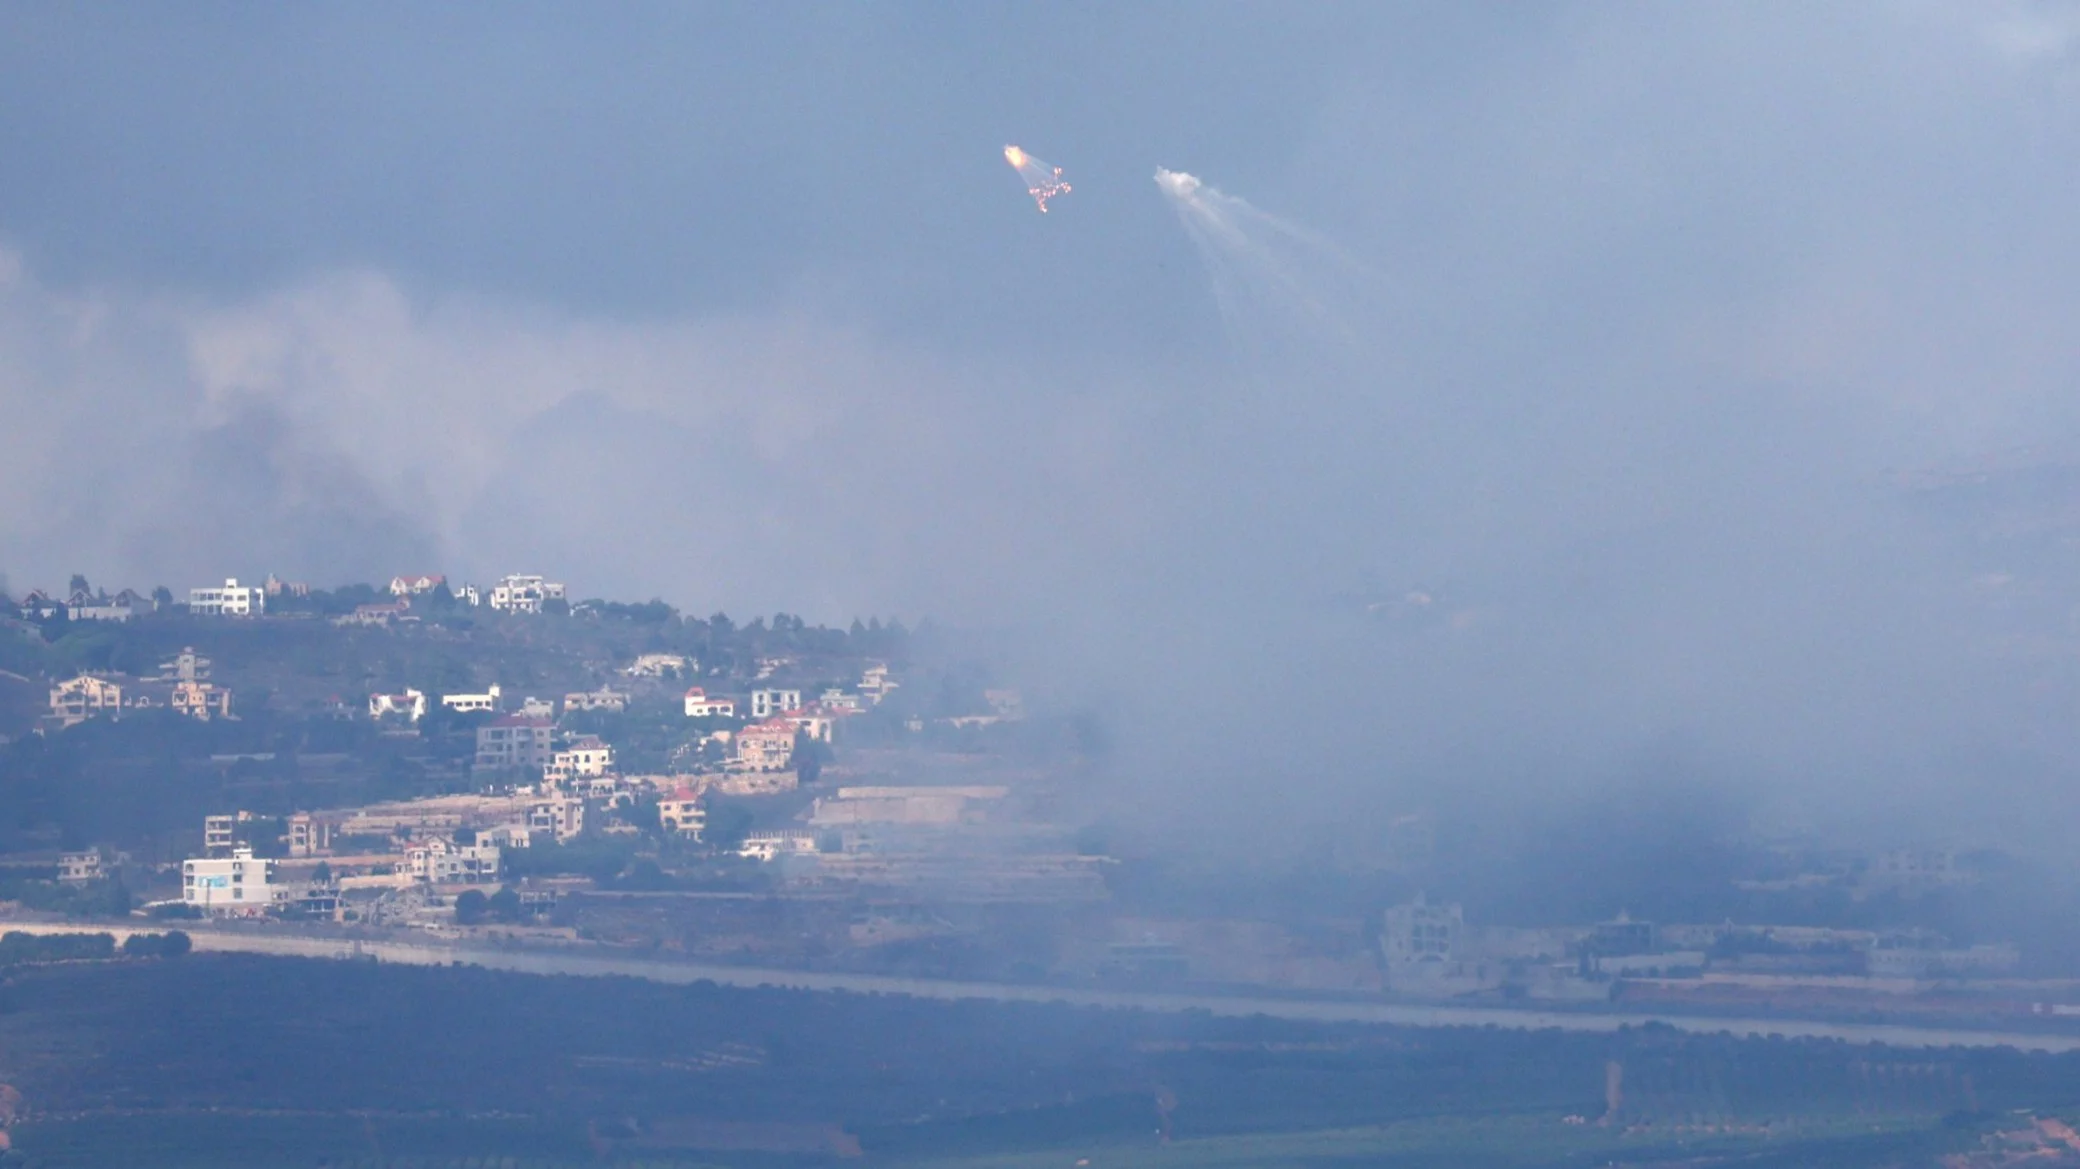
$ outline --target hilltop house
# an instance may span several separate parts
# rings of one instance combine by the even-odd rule
[[[735,703],[733,699],[719,696],[709,697],[701,687],[692,687],[686,691],[684,698],[684,713],[687,718],[735,717]]]
[[[194,588],[189,591],[189,609],[191,614],[205,616],[246,617],[265,615],[266,593],[262,586],[240,586],[236,578],[227,578],[223,586]]]
[[[565,587],[562,583],[548,581],[539,576],[508,575],[493,587],[489,599],[489,606],[496,611],[537,614],[541,612],[546,601],[565,599]]]

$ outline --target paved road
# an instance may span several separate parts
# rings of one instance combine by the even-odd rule
[[[1492,1026],[1523,1030],[1609,1031],[1656,1021],[1690,1032],[1825,1038],[1908,1047],[2006,1047],[2054,1052],[2080,1051],[2080,1035],[2016,1033],[1786,1019],[1695,1017],[1619,1011],[1594,1012],[1412,1004],[1361,1000],[1311,1000],[1229,995],[1070,988],[800,971],[639,958],[603,950],[503,947],[394,939],[355,941],[276,930],[246,931],[189,928],[197,951],[331,958],[369,955],[385,962],[421,965],[471,964],[487,968],[546,975],[623,976],[676,984],[709,981],[723,985],[905,995],[932,999],[1046,1003],[1165,1012],[1203,1011],[1218,1016],[1263,1016],[1304,1021],[1369,1023],[1413,1027]],[[0,929],[39,933],[110,932],[120,939],[141,930],[58,924],[1,924]]]

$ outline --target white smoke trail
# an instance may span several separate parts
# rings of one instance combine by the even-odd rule
[[[1320,384],[1322,366],[1356,368],[1358,353],[1371,347],[1372,326],[1385,309],[1384,281],[1325,238],[1207,185],[1191,174],[1158,167],[1155,182],[1171,202],[1208,271],[1221,321],[1244,371],[1260,388],[1296,376]]]

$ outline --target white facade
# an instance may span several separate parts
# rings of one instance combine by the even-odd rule
[[[70,852],[61,854],[58,878],[60,882],[76,884],[88,883],[100,879],[104,874],[103,857],[98,849],[91,849],[83,852]]]
[[[487,692],[479,694],[451,694],[442,696],[441,702],[444,707],[463,713],[476,712],[497,712],[501,691],[500,686],[495,683],[489,687]]]
[[[663,677],[670,673],[686,674],[690,668],[697,668],[697,662],[689,667],[689,660],[682,655],[663,653],[646,653],[638,656],[631,665],[621,670],[625,674],[636,677]]]
[[[238,617],[258,616],[264,614],[266,598],[264,586],[240,586],[236,578],[228,578],[222,587],[191,588],[189,595],[190,613],[199,615]]]
[[[368,704],[369,714],[372,719],[378,719],[390,714],[403,714],[412,722],[420,721],[426,710],[426,699],[423,692],[408,688],[401,694],[371,694]]]
[[[707,695],[701,687],[694,687],[686,691],[684,698],[684,713],[687,718],[721,717],[734,717],[736,712],[734,699]]]
[[[562,583],[548,581],[539,576],[510,575],[501,579],[491,590],[489,604],[493,610],[520,613],[540,613],[546,600],[565,598],[565,587]]]
[[[275,861],[255,858],[250,847],[235,848],[230,858],[199,858],[183,861],[183,899],[186,904],[210,913],[256,914],[288,896],[288,889],[275,881]]]
[[[768,863],[783,854],[813,854],[818,850],[814,833],[798,830],[780,830],[749,833],[738,849],[738,855]]]
[[[764,719],[798,709],[803,705],[800,691],[789,689],[762,689],[751,692],[751,718]]]
[[[501,864],[501,849],[495,845],[480,843],[465,845],[458,844],[448,837],[440,836],[410,846],[406,852],[410,872],[415,879],[435,884],[484,883],[496,880]]]
[[[565,712],[601,710],[615,712],[625,711],[630,695],[605,687],[596,691],[567,693],[563,700]]]

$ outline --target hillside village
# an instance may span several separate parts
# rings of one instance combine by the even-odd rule
[[[1103,734],[1078,716],[1029,711],[1018,688],[933,628],[875,619],[827,629],[783,613],[745,623],[683,615],[665,604],[575,600],[564,583],[531,574],[461,585],[436,574],[400,574],[385,582],[324,590],[276,578],[110,593],[87,586],[7,598],[0,622],[0,778],[11,814],[0,826],[0,912],[26,919],[121,915],[355,936],[398,931],[546,946],[614,946],[816,968],[1034,980],[1095,979],[1133,986],[1234,985],[1433,1000],[1659,1004],[1673,1008],[2004,1015],[2047,1019],[2080,1012],[2080,991],[2008,938],[1946,935],[1943,907],[1967,904],[1990,880],[1987,855],[1926,843],[1861,854],[1814,848],[1763,848],[1724,892],[1754,908],[1744,916],[1496,924],[1423,886],[1454,881],[1434,817],[1405,815],[1337,869],[1337,883],[1373,891],[1331,903],[1296,889],[1225,909],[1169,884],[1147,859],[1116,856],[1086,797],[1103,761]]]

